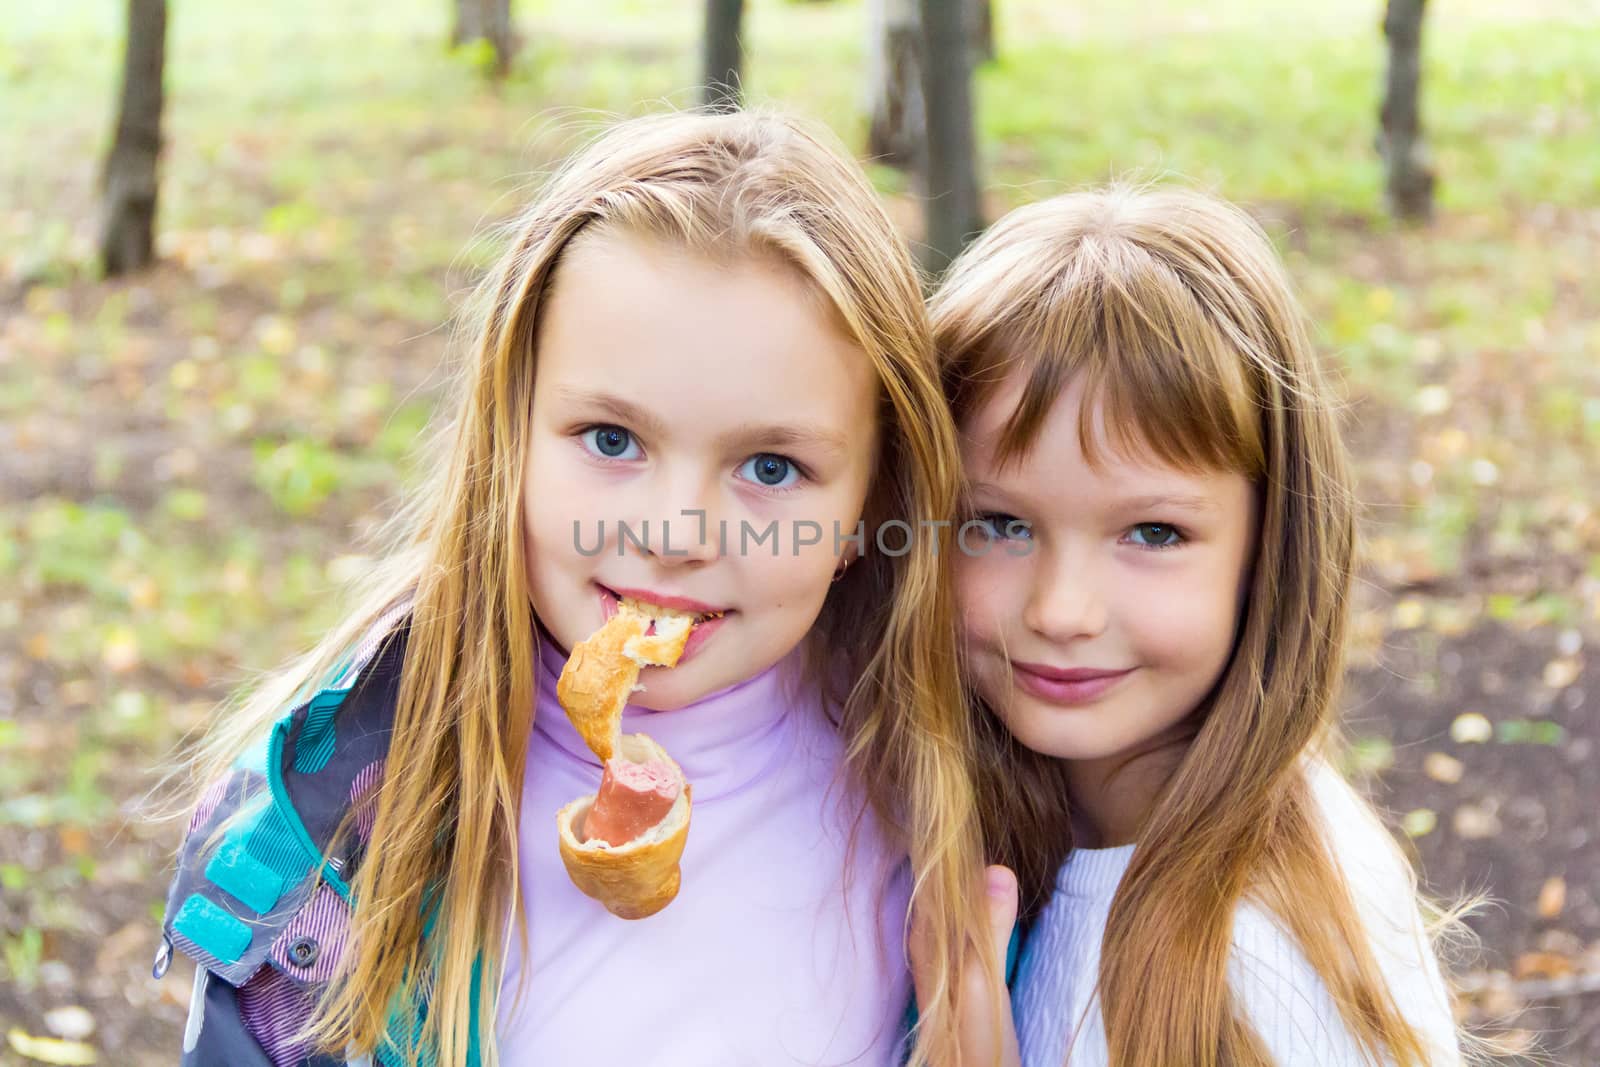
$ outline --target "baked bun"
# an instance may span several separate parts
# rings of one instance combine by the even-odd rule
[[[675,898],[681,881],[679,863],[687,837],[692,792],[679,767],[658,744],[643,734],[621,735],[622,714],[643,665],[674,666],[681,655],[696,617],[689,614],[623,599],[618,610],[599,631],[574,647],[557,685],[558,700],[589,747],[606,765],[617,759],[628,764],[651,765],[654,773],[645,777],[676,779],[677,794],[665,815],[630,840],[616,844],[585,833],[585,822],[599,794],[576,798],[556,814],[561,857],[575,886],[619,917],[636,920],[658,912]],[[620,797],[626,790],[607,770],[602,779],[602,792]]]
[[[635,689],[641,666],[675,666],[691,631],[695,616],[667,609],[655,609],[624,599],[618,610],[601,629],[573,648],[557,684],[558,700],[590,749],[603,761],[611,759],[620,736],[623,709]]]
[[[658,824],[624,845],[612,846],[601,840],[585,840],[584,823],[596,798],[593,794],[572,801],[557,813],[560,853],[571,880],[583,893],[603,904],[611,913],[625,919],[640,919],[658,912],[674,899],[680,886],[680,859],[687,839],[691,810],[691,787],[682,780],[682,772],[659,745],[645,735],[635,734],[620,738],[620,757],[635,762],[660,759],[674,770],[683,786],[669,813]]]

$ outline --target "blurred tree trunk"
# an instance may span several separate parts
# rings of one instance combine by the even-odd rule
[[[927,225],[925,267],[939,273],[960,252],[969,237],[982,229],[977,183],[970,52],[965,3],[952,3],[947,0],[921,0],[923,55],[923,90],[927,143],[924,193]]]
[[[102,176],[103,215],[100,248],[104,274],[111,276],[144,269],[153,261],[155,224],[158,198],[158,159],[162,144],[161,128],[164,94],[163,78],[167,12],[165,0],[129,0],[127,36],[117,126]]]
[[[702,63],[702,105],[708,109],[716,111],[733,111],[741,107],[742,43],[743,0],[706,0]]]
[[[455,20],[451,40],[452,46],[468,45],[480,41],[486,41],[492,51],[491,75],[496,79],[503,78],[508,71],[517,49],[510,9],[510,0],[455,0]]]
[[[977,66],[995,59],[994,23],[993,0],[967,0],[969,24],[970,43],[973,66]]]
[[[869,102],[868,153],[888,164],[920,171],[925,144],[925,110],[923,100],[921,58],[922,45],[918,0],[871,0],[868,11],[869,33],[867,65]]]
[[[1435,177],[1427,163],[1427,153],[1422,138],[1419,103],[1420,47],[1425,0],[1388,0],[1383,27],[1388,45],[1388,64],[1385,91],[1380,116],[1379,150],[1387,169],[1387,194],[1391,211],[1401,218],[1426,219],[1431,215]]]

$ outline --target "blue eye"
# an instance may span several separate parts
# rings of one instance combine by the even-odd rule
[[[1005,513],[986,512],[975,516],[973,521],[981,524],[986,535],[992,540],[1000,541],[1005,540],[1030,541],[1032,537],[1031,526],[1023,520]]]
[[[763,453],[752,457],[740,468],[741,476],[769,488],[788,488],[799,480],[800,472],[794,463],[783,456],[767,453]]]
[[[1163,523],[1143,523],[1133,526],[1128,533],[1129,540],[1134,544],[1149,548],[1169,548],[1181,543],[1184,539],[1177,527]]]
[[[627,455],[630,449],[637,450],[637,446],[630,431],[616,426],[607,425],[594,427],[584,431],[583,440],[591,452],[606,458],[636,458],[636,455]]]

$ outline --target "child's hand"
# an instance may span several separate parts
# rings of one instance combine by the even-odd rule
[[[1003,975],[1008,946],[1018,911],[1018,889],[1015,874],[1006,867],[995,865],[985,869],[990,936],[996,962],[1002,971],[991,978],[987,976],[975,952],[969,953],[963,973],[953,978],[960,983],[959,1057],[954,1064],[937,1064],[933,1067],[1020,1067],[1020,1056],[1010,1002]],[[926,922],[914,913],[908,949],[919,1011],[924,1010],[935,979],[933,961],[934,950]]]

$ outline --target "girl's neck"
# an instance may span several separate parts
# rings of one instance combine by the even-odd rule
[[[1067,772],[1075,847],[1110,848],[1136,843],[1149,814],[1188,749],[1193,734],[1181,724],[1126,751],[1093,759],[1064,761]]]

